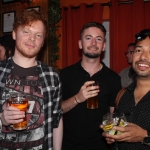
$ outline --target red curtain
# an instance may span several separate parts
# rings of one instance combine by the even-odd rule
[[[78,45],[78,41],[80,38],[80,31],[83,25],[88,22],[94,21],[102,23],[103,9],[103,5],[102,7],[100,3],[95,3],[91,5],[87,5],[83,3],[78,6],[79,7],[75,7],[69,6],[68,8],[64,7],[62,7],[62,37],[63,41],[62,52],[62,66],[63,68],[67,66],[71,65],[75,63],[81,59],[81,50],[79,50]]]
[[[119,5],[117,0],[112,0],[112,5],[110,8],[110,68],[119,73],[122,69],[128,66],[127,61],[124,55],[125,50],[126,51],[128,43],[134,42],[134,35],[142,30],[146,28],[150,28],[150,21],[149,17],[150,11],[150,2],[145,2],[142,0],[133,0],[133,3],[127,4],[121,4]]]

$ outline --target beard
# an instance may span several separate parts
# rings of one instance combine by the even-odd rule
[[[84,47],[82,51],[85,56],[89,58],[94,58],[92,59],[100,57],[101,52],[96,52],[98,53],[90,52],[92,53],[88,52],[85,52]],[[98,47],[94,46],[90,46],[86,48],[90,50],[92,48],[98,50]]]
[[[92,53],[85,52],[87,53],[83,52],[84,55],[89,58],[97,58],[101,55],[100,54]]]
[[[27,50],[16,43],[16,48],[19,53],[23,56],[27,58],[32,58],[36,57],[39,51],[40,50]]]
[[[137,71],[135,71],[137,76],[140,77],[145,78],[150,77],[150,72],[148,73],[141,72]]]
[[[137,76],[140,77],[147,78],[145,77],[150,77],[150,71],[146,71],[145,73],[145,71],[141,71],[136,68],[136,67],[132,65],[132,67],[136,73]],[[137,64],[140,62],[144,62],[146,61],[141,61],[141,60],[137,62],[135,64],[139,65]],[[149,65],[150,65],[149,62],[145,62]]]

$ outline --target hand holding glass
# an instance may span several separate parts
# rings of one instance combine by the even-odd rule
[[[26,94],[20,93],[11,93],[11,97],[9,101],[9,105],[16,108],[20,109],[22,111],[26,112],[26,110],[28,106],[28,100],[25,95]],[[15,124],[13,124],[13,129],[16,130],[23,130],[27,128],[27,124],[26,115],[24,119],[23,117],[23,122]]]
[[[113,135],[120,134],[122,133],[119,131],[115,131],[117,130],[112,129],[114,125],[115,126],[125,127],[127,124],[126,118],[124,114],[122,113],[109,113],[103,116],[103,123],[102,121],[103,126],[103,130],[109,134]]]
[[[90,109],[97,109],[98,107],[98,95],[94,97],[92,97],[87,99],[87,108]],[[97,81],[95,81],[95,83],[89,86],[99,86],[99,82]]]

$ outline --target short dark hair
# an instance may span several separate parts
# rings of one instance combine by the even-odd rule
[[[145,30],[141,30],[139,33],[145,34],[146,35],[150,35],[150,29],[144,29]]]
[[[150,39],[150,29],[143,29],[145,30],[141,30],[139,33],[135,34],[135,44],[139,43],[138,42],[143,40],[147,37],[149,37]]]
[[[13,28],[14,31],[17,30],[18,27],[23,26],[29,25],[34,22],[39,21],[41,21],[44,25],[45,29],[45,33],[47,33],[48,28],[47,21],[43,15],[38,11],[34,9],[30,9],[32,10],[25,10],[16,17],[14,21]]]
[[[105,37],[106,35],[106,31],[105,27],[101,24],[97,22],[89,22],[83,26],[80,32],[80,37],[81,37],[85,29],[92,27],[96,27],[100,29],[104,34]]]

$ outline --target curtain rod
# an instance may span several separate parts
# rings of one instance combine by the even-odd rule
[[[134,2],[132,0],[130,1],[122,1],[118,2],[119,6],[121,4],[129,4]],[[112,3],[110,2],[106,3],[102,3],[101,6],[112,6]]]
[[[122,1],[118,2],[119,6],[121,4],[128,4],[133,3],[133,0],[128,0],[130,1]],[[110,2],[106,3],[102,3],[101,6],[111,6],[113,4]],[[144,2],[150,2],[150,0],[144,0]]]
[[[128,0],[130,1],[122,1],[118,2],[118,5],[125,4],[129,4],[133,3],[133,0]],[[112,6],[111,0],[110,2],[106,3],[101,3],[101,6],[110,6],[108,7]],[[78,8],[80,6],[72,6],[72,8]],[[150,0],[144,0],[144,2],[150,2]],[[87,7],[91,7],[93,5],[91,4],[92,5],[87,5]],[[66,10],[69,8],[65,7]]]
[[[112,6],[111,0],[110,2],[106,3],[101,3],[101,6],[110,6],[108,7]],[[133,3],[132,2],[134,1],[130,1],[126,2],[118,2],[118,4]],[[78,8],[80,6],[72,6],[72,8]],[[91,7],[92,5],[93,4],[88,5],[87,3],[87,7]],[[65,7],[66,11],[68,8],[69,7]]]

